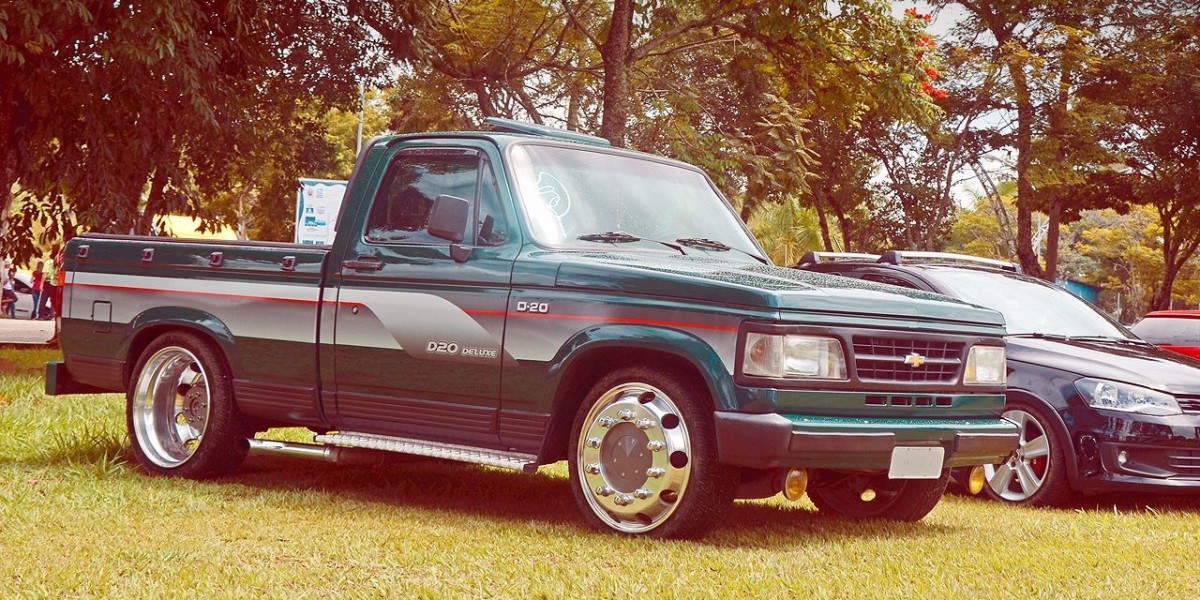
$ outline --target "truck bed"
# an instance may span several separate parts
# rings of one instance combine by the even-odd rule
[[[124,391],[129,371],[140,350],[159,331],[173,326],[224,332],[218,341],[228,358],[233,383],[244,413],[269,415],[288,414],[301,422],[322,423],[319,403],[317,346],[322,299],[322,266],[329,251],[328,247],[285,243],[174,239],[85,234],[64,262],[69,275],[64,292],[62,328],[63,351],[73,380],[105,390]]]

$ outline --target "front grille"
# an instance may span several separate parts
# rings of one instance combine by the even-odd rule
[[[1200,414],[1200,396],[1175,396],[1182,412],[1187,413]]]
[[[951,383],[957,381],[962,364],[964,343],[933,340],[857,335],[853,337],[854,360],[859,379],[865,381],[942,382]],[[906,364],[906,359],[918,356],[923,360],[920,365]]]

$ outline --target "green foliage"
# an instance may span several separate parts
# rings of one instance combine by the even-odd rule
[[[1100,298],[1099,306],[1124,323],[1133,323],[1152,308],[1155,296],[1161,288],[1166,271],[1162,254],[1163,232],[1155,208],[1136,204],[1123,213],[1108,209],[1081,212],[1079,219],[1064,230],[1059,276],[1100,287],[1105,291]],[[981,199],[972,210],[963,210],[954,224],[946,249],[950,251],[1005,260],[1012,260],[992,206]],[[1182,267],[1169,304],[1178,308],[1195,307],[1200,300],[1200,260],[1194,258]],[[1016,211],[1010,189],[1004,203],[1010,219]],[[1045,215],[1035,214],[1035,219],[1045,219]]]
[[[761,205],[755,209],[748,223],[755,236],[759,239],[771,260],[778,265],[789,266],[795,264],[805,252],[824,249],[818,216],[815,210],[801,206],[796,198],[790,198],[781,202]]]
[[[163,214],[186,214],[213,225],[229,218],[211,198],[241,185],[255,186],[254,176],[267,167],[295,171],[322,135],[304,137],[303,132],[315,122],[303,112],[353,98],[356,77],[369,66],[362,60],[367,37],[337,4],[312,2],[230,2],[207,4],[175,0],[157,0],[142,3],[16,2],[1,16],[5,24],[0,55],[0,122],[10,142],[0,149],[0,215],[8,215],[13,187],[19,190],[19,211],[8,223],[3,250],[20,258],[36,253],[32,245],[70,236],[78,229],[147,233]],[[284,143],[290,139],[310,145],[303,150]],[[32,240],[35,229],[46,239]]]
[[[757,205],[808,192],[819,147],[807,139],[808,121],[818,117],[841,128],[856,126],[870,111],[885,112],[893,118],[912,118],[931,109],[916,82],[925,76],[914,58],[914,24],[893,17],[889,2],[858,0],[830,5],[808,2],[751,3],[705,0],[610,4],[591,0],[463,3],[455,0],[429,0],[415,4],[398,1],[354,9],[382,33],[393,59],[401,63],[392,128],[399,130],[421,130],[474,123],[482,116],[495,115],[561,124],[569,128],[603,135],[642,150],[667,153],[704,167],[747,216]],[[608,42],[618,25],[630,29],[627,43]],[[830,149],[828,163],[841,159],[836,149]],[[629,21],[615,22],[617,12]]]
[[[1091,173],[1103,172],[1114,157],[1101,142],[1117,113],[1109,101],[1090,92],[1103,82],[1101,67],[1120,53],[1101,43],[1123,25],[1122,3],[1109,0],[1038,0],[1024,3],[965,3],[966,15],[950,36],[956,45],[950,52],[962,65],[979,67],[978,81],[996,81],[981,98],[987,106],[1008,116],[994,119],[995,129],[1016,150],[1017,212],[1016,254],[1025,271],[1052,279],[1056,268],[1059,226],[1077,218],[1082,210],[1112,205],[1097,195],[1076,193]],[[1036,257],[1032,216],[1039,209],[1050,217],[1045,270]],[[947,0],[934,2],[939,8],[952,3]]]

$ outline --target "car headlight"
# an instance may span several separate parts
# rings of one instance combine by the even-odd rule
[[[964,384],[971,385],[1002,385],[1006,383],[1006,355],[1004,347],[996,346],[974,346],[969,350],[964,376]]]
[[[782,335],[758,333],[748,333],[743,351],[743,373],[747,375],[780,378],[800,378],[846,380],[846,362],[840,341],[834,338],[799,335]]]
[[[1182,412],[1175,398],[1170,394],[1134,385],[1098,379],[1085,378],[1075,381],[1075,386],[1087,403],[1092,407],[1097,408],[1152,415],[1176,415]]]

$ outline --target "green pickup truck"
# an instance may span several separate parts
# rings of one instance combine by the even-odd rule
[[[574,497],[590,524],[601,530],[668,538],[703,536],[738,498],[809,497],[820,511],[849,517],[919,521],[945,493],[948,468],[999,462],[1017,446],[1017,427],[1002,418],[1006,370],[1003,320],[997,313],[929,294],[772,266],[734,211],[700,170],[673,160],[610,147],[599,138],[494,119],[488,131],[414,134],[375,139],[357,159],[331,246],[195,241],[85,234],[68,243],[60,341],[65,361],[47,364],[48,394],[125,391],[132,453],[150,474],[199,478],[229,473],[254,449],[334,459],[393,451],[530,471],[566,458]],[[254,438],[272,427],[306,427],[316,434],[311,445]]]

